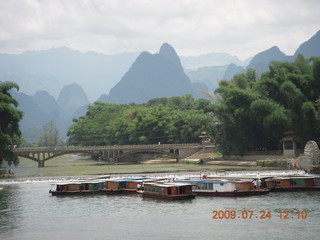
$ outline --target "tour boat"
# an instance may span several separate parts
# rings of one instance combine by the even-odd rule
[[[262,188],[253,184],[255,180],[222,180],[224,179],[216,180],[206,180],[201,179],[197,180],[176,180],[174,181],[190,182],[195,183],[192,190],[196,195],[209,196],[233,197],[247,196],[260,195],[268,194],[270,190],[266,188]]]
[[[139,182],[148,181],[148,178],[144,177],[140,177],[138,178],[131,178],[111,179],[103,178],[89,179],[86,181],[73,182],[69,183],[52,184],[51,189],[49,192],[53,195],[75,195],[98,194],[102,194],[125,193],[132,193],[137,192],[137,185]]]
[[[276,192],[289,191],[320,191],[320,177],[318,176],[289,176],[287,177],[277,177],[266,179],[266,183],[268,188],[272,191]]]
[[[107,184],[106,180],[98,180],[96,181],[76,182],[66,183],[52,184],[49,192],[50,194],[51,192],[52,196],[64,195],[81,195],[100,194],[104,194],[121,193],[121,190],[115,189],[108,189],[106,188]]]
[[[166,180],[166,178],[153,178],[142,177],[138,178],[132,178],[127,180],[127,183],[126,188],[122,189],[122,192],[125,193],[142,193],[144,188],[144,184],[147,183],[159,183]]]
[[[194,199],[196,195],[192,192],[192,188],[193,184],[191,183],[145,183],[144,185],[144,189],[142,193],[142,196],[148,198],[153,198],[162,199],[173,200]]]

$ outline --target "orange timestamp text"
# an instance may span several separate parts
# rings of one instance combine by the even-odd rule
[[[216,210],[212,211],[213,214],[212,219],[270,219],[274,218],[283,219],[307,219],[308,217],[308,213],[306,210],[298,211],[291,211],[285,210],[274,212],[267,210],[256,211],[250,210],[234,211],[236,210]]]

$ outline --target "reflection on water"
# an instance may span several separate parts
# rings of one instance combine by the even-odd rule
[[[24,184],[1,185],[5,188],[0,191],[0,239],[16,240],[25,239],[39,239],[44,240],[59,239],[173,239],[177,238],[186,239],[293,239],[319,239],[320,213],[320,192],[272,193],[268,195],[239,198],[199,197],[193,200],[179,201],[170,201],[150,199],[144,199],[139,195],[122,195],[72,196],[58,197],[49,195],[50,183],[30,183]],[[212,219],[214,210],[233,210],[239,213],[244,210],[249,210],[258,213],[263,210],[272,212],[272,219]],[[298,219],[294,217],[290,219],[280,219],[277,212],[287,210],[291,212],[306,210],[310,216],[306,219]]]
[[[19,217],[21,213],[21,201],[22,201],[18,190],[19,186],[17,185],[9,185],[1,188],[0,192],[0,234],[3,233],[7,233],[19,227],[21,218]]]

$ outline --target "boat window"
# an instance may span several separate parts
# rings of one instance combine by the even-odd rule
[[[225,183],[220,183],[220,186],[223,186],[224,184]]]

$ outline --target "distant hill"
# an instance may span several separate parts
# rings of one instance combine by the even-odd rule
[[[76,83],[82,86],[87,92],[90,101],[95,101],[102,94],[109,91],[121,78],[136,58],[139,53],[124,53],[111,55],[107,55],[93,52],[82,53],[66,47],[59,47],[41,51],[27,51],[21,54],[14,55],[12,54],[0,54],[0,81],[14,81],[19,84],[20,90],[32,96],[37,90],[45,90],[55,97],[57,97],[62,87],[67,84]]]
[[[268,66],[269,64],[272,60],[279,61],[286,61],[290,62],[295,60],[296,57],[300,54],[301,54],[306,58],[316,57],[320,57],[320,31],[317,32],[317,33],[308,40],[300,45],[293,56],[287,56],[282,52],[281,52],[279,48],[275,46],[265,51],[259,53],[254,56],[251,61],[247,68],[252,68],[257,69],[260,74],[268,70]]]
[[[270,69],[268,67],[271,61],[288,61],[290,62],[294,60],[298,54],[302,54],[305,58],[316,57],[320,57],[320,31],[319,31],[308,40],[300,45],[293,56],[286,56],[276,45],[270,48],[257,54],[250,59],[249,64],[247,64],[247,60],[243,62],[237,60],[237,58],[232,58],[229,54],[220,54],[223,60],[214,66],[202,67],[195,70],[188,70],[187,73],[193,83],[195,81],[203,83],[207,85],[210,92],[213,92],[218,85],[219,81],[224,79],[228,80],[233,78],[234,75],[242,72],[249,68],[253,68],[257,70],[259,75]],[[209,54],[197,57],[190,57],[189,62],[185,60],[189,59],[184,57],[181,58],[186,67],[192,68],[196,66],[201,62],[200,66],[205,63],[214,63],[214,55]],[[209,56],[213,57],[210,60],[206,61]]]
[[[85,89],[89,99],[92,102],[98,99],[101,94],[108,93],[112,87],[116,85],[128,70],[139,54],[138,52],[108,55],[94,52],[88,52],[84,53],[65,47],[59,47],[46,50],[36,51],[32,50],[19,54],[0,54],[0,81],[13,81],[19,84],[20,90],[29,95],[33,95],[36,91],[41,90],[47,91],[57,99],[59,92],[64,85],[75,83],[79,84]],[[182,66],[186,69],[196,69],[200,67],[234,63],[240,65],[244,64],[237,58],[225,53],[211,53],[195,57],[182,57]]]
[[[277,61],[285,61],[289,58],[282,52],[281,52],[279,48],[275,46],[271,47],[271,48],[259,53],[254,56],[247,67],[248,70],[250,68],[257,69],[260,74],[268,70],[268,66],[270,62],[274,60]]]
[[[90,103],[88,99],[86,94],[81,86],[77,84],[76,85],[75,83],[64,86],[60,92],[57,102],[67,117],[71,117],[77,109],[81,107]]]
[[[192,93],[193,91],[189,78],[184,72],[180,62],[180,60],[173,47],[166,43],[161,46],[159,53],[153,54],[146,52],[141,53],[125,75],[122,78],[118,84],[110,90],[108,97],[108,102],[117,103],[143,103],[153,98],[179,96]]]
[[[19,102],[19,106],[17,108],[23,112],[23,118],[20,123],[20,127],[22,134],[26,141],[32,142],[37,140],[41,131],[42,126],[51,120],[53,120],[56,124],[59,129],[59,136],[65,136],[66,128],[66,118],[65,118],[62,110],[58,105],[53,97],[49,93],[45,91],[40,91],[42,92],[37,92],[34,96],[30,96],[24,93],[20,92],[12,92],[13,97]]]
[[[295,57],[300,54],[302,54],[305,58],[318,57],[320,56],[320,31],[319,31],[307,41],[300,45],[298,49],[296,51],[294,55],[294,57]]]
[[[30,96],[22,92],[20,92],[12,91],[12,96],[17,100],[19,104],[17,108],[22,111],[23,111],[23,118],[20,123],[20,127],[22,131],[23,131],[29,128],[35,127],[40,128],[44,124],[47,119],[47,114],[42,111],[41,108],[33,98],[33,96]]]
[[[187,74],[189,77],[192,83],[199,82],[200,82],[206,85],[209,92],[213,92],[218,86],[219,81],[222,79],[225,74],[225,72],[227,68],[227,66],[212,66],[210,67],[203,67],[196,70],[187,72]]]
[[[182,56],[180,57],[183,67],[187,70],[196,70],[203,67],[220,66],[228,65],[232,63],[233,63],[240,66],[248,65],[246,63],[241,61],[238,57],[229,55],[228,53],[208,53],[210,54],[206,54],[198,56]]]
[[[228,80],[232,79],[234,75],[238,74],[245,71],[245,69],[243,67],[235,65],[236,64],[229,64],[227,67],[227,68],[223,77],[223,79]]]
[[[35,103],[40,107],[40,111],[47,115],[49,120],[51,119],[58,118],[64,118],[64,114],[63,110],[58,104],[54,97],[51,95],[46,91],[37,91],[32,97]]]
[[[24,116],[20,123],[20,127],[22,131],[22,135],[26,141],[31,142],[36,141],[41,133],[42,126],[52,120],[56,123],[61,137],[66,137],[67,129],[72,123],[72,119],[76,117],[77,118],[86,113],[86,109],[89,103],[86,95],[81,87],[76,84],[71,84],[64,87],[60,92],[58,101],[46,91],[38,91],[32,96],[26,94],[22,92],[11,91],[13,96],[19,103],[18,109],[24,112]]]

